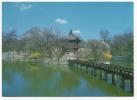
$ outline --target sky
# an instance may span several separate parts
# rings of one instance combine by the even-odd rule
[[[110,36],[113,36],[117,34],[121,34],[124,32],[129,31],[133,31],[133,3],[131,2],[83,2],[79,3],[73,2],[53,2],[55,3],[47,2],[17,2],[4,2],[2,5],[2,26],[3,32],[8,32],[14,28],[19,36],[31,28],[36,26],[42,28],[42,29],[50,27],[56,28],[60,30],[61,30],[63,35],[67,35],[71,29],[72,29],[74,33],[80,35],[81,38],[85,40],[90,39],[100,39],[100,34],[99,34],[101,30],[107,30],[110,32]]]

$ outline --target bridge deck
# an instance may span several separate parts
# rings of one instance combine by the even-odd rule
[[[133,79],[133,74],[134,76],[133,71],[133,69],[124,67],[122,66],[118,66],[110,64],[99,63],[97,62],[82,60],[69,60],[68,62],[71,64],[75,64],[82,65],[87,67],[91,67],[101,70],[105,71],[109,73],[117,74],[127,79]]]

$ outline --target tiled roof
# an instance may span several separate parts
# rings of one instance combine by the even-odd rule
[[[70,31],[69,35],[63,39],[70,40],[80,40],[80,38],[74,34],[73,35],[72,31]]]

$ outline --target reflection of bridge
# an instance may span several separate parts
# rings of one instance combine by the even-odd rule
[[[97,71],[99,71],[100,79],[103,79],[107,81],[108,79],[108,74],[111,74],[111,82],[113,85],[117,85],[116,81],[119,79],[115,77],[119,76],[119,78],[121,81],[120,87],[123,89],[125,89],[125,82],[126,80],[130,80],[130,92],[133,92],[133,78],[134,74],[133,73],[133,69],[128,68],[120,66],[117,66],[109,64],[99,63],[91,61],[89,62],[90,61],[78,60],[68,60],[69,67],[70,66],[71,66],[75,68],[80,68],[82,71],[85,67],[87,73],[91,68],[91,71],[92,75],[96,76],[97,75]]]

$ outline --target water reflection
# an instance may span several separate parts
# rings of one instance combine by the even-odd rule
[[[2,79],[2,88],[3,96],[116,96],[124,96],[133,95],[128,93],[127,93],[120,89],[118,89],[113,86],[107,84],[103,81],[93,77],[80,71],[68,68],[68,66],[66,65],[60,65],[56,66],[54,65],[50,65],[39,63],[31,63],[27,61],[7,61],[5,60],[3,61],[2,76],[3,74]]]
[[[84,72],[79,71],[81,70],[73,69],[71,67],[71,70],[78,74],[80,77],[86,80],[90,88],[90,86],[91,86],[95,88],[100,88],[98,89],[103,90],[104,94],[104,95],[109,96],[129,96],[133,94],[126,92],[123,90],[119,88],[116,88],[114,85],[108,84],[103,80],[99,80],[101,79],[99,77],[95,77],[91,75],[90,74],[92,73],[88,73],[88,74]],[[98,94],[96,95],[101,95],[103,94],[99,94],[99,92],[94,92]]]

